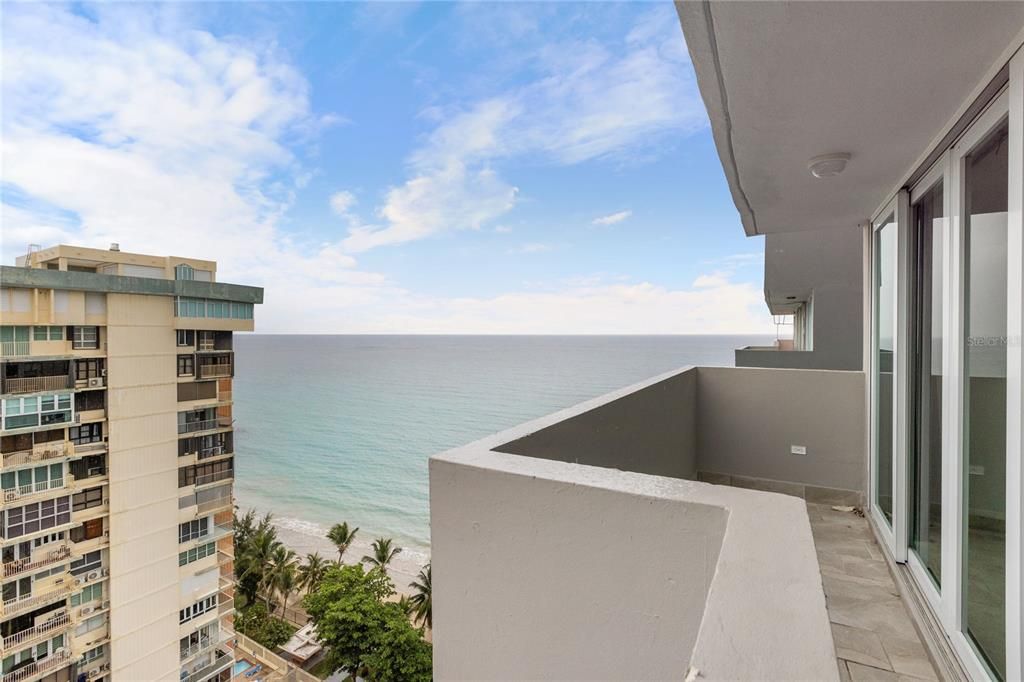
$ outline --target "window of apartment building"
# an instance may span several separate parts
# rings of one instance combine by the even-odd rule
[[[36,583],[51,576],[58,575],[64,572],[64,567],[59,565],[33,574],[32,580]]]
[[[4,539],[11,539],[57,526],[69,523],[71,519],[71,498],[66,496],[9,509],[3,512]]]
[[[179,611],[179,624],[183,624],[201,615],[217,608],[218,598],[216,593],[197,602],[186,608]]]
[[[103,590],[102,583],[97,583],[92,585],[87,586],[80,591],[71,595],[71,606],[75,607],[93,601],[102,600],[103,594]]]
[[[2,672],[5,677],[10,673],[18,671],[33,662],[45,659],[65,646],[65,636],[62,634],[35,646],[26,648],[3,658],[2,667]],[[13,679],[19,679],[17,675],[13,675]],[[26,679],[32,676],[27,676]]]
[[[101,441],[103,437],[103,427],[102,422],[97,422],[70,427],[69,432],[69,440],[74,444],[78,445]]]
[[[188,355],[177,355],[177,376],[190,376],[194,375],[194,356],[190,354]]]
[[[0,326],[0,355],[4,356],[25,355],[29,353],[29,326]],[[7,292],[0,292],[0,298],[2,298],[2,294]]]
[[[179,566],[183,566],[197,561],[212,555],[216,553],[216,543],[211,542],[199,546],[179,553]]]
[[[207,645],[217,633],[218,628],[218,624],[214,622],[201,627],[179,640],[180,659],[186,658],[189,654]]]
[[[103,521],[100,517],[99,519],[93,519],[83,522],[81,526],[71,529],[70,534],[71,541],[76,543],[100,537],[103,535]]]
[[[60,532],[48,534],[32,539],[32,545],[37,548],[63,541],[65,537],[65,531],[60,531]]]
[[[71,393],[42,396],[33,396],[17,398],[8,398],[3,401],[3,424],[5,429],[12,429],[54,424],[71,421]]]
[[[197,341],[197,349],[200,351],[210,351],[215,350],[216,342],[216,332],[203,330],[197,332],[198,336]]]
[[[231,433],[219,433],[204,436],[184,438],[178,441],[178,456],[198,455],[200,459],[231,453]]]
[[[26,577],[3,584],[2,589],[2,596],[4,603],[27,598],[32,595],[32,581],[31,577]]]
[[[95,326],[74,326],[72,329],[72,344],[73,349],[98,349],[99,328]]]
[[[102,505],[103,498],[102,491],[102,487],[97,486],[73,495],[73,511],[80,511]]]
[[[106,472],[106,454],[84,456],[81,459],[70,462],[69,467],[70,472],[78,482],[80,482],[92,477],[103,476]]]
[[[184,467],[179,467],[179,487],[184,487],[190,485],[203,485],[230,478],[233,474],[233,458],[215,462]]]
[[[253,319],[253,303],[233,302],[184,297],[175,297],[175,317],[182,317],[226,319]]]
[[[76,378],[79,381],[87,381],[88,379],[99,378],[103,376],[103,361],[100,359],[86,359],[84,360],[76,360],[75,364]]]
[[[15,491],[24,494],[61,487],[64,482],[64,470],[62,462],[57,464],[47,465],[13,471],[3,472],[0,476],[0,486],[4,491],[6,500],[8,491]]]
[[[106,392],[101,390],[99,391],[84,391],[75,394],[75,408],[78,412],[103,409],[105,408],[106,396]]]
[[[194,347],[194,330],[176,330],[176,345],[179,347]]]
[[[64,340],[64,327],[60,326],[33,326],[33,341],[60,341]]]
[[[105,645],[102,645],[86,650],[82,655],[79,662],[79,667],[85,667],[90,663],[104,656],[105,652]]]
[[[200,400],[217,399],[217,386],[215,382],[187,382],[177,384],[177,399],[179,402]]]
[[[70,566],[70,572],[74,575],[80,575],[91,571],[101,567],[102,563],[102,559],[101,550],[95,550],[85,554],[79,559],[71,561]]]
[[[179,543],[183,543],[205,536],[209,534],[209,517],[193,520],[179,524]]]
[[[194,269],[189,265],[183,263],[175,266],[175,280],[194,280]]]
[[[106,614],[99,614],[79,623],[74,632],[76,636],[80,636],[103,627],[106,623]]]

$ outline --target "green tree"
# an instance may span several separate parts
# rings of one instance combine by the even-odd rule
[[[305,590],[307,595],[316,588],[323,579],[331,563],[322,557],[316,552],[308,554],[305,561],[298,569],[297,582],[299,587]]]
[[[303,599],[303,603],[313,622],[319,639],[326,647],[329,668],[377,682],[389,682],[429,680],[431,675],[431,649],[397,603],[385,601],[394,594],[394,587],[386,574],[379,570],[365,570],[361,564],[331,567],[317,589]]]
[[[376,539],[372,545],[373,555],[366,555],[362,558],[362,562],[366,563],[373,568],[378,568],[383,572],[394,558],[402,551],[402,548],[393,545],[393,540],[389,538],[385,538],[381,537]]]
[[[235,573],[239,591],[248,604],[254,602],[257,598],[259,592],[264,589],[267,582],[267,571],[274,553],[281,544],[277,539],[276,530],[272,523],[272,517],[269,513],[256,522],[254,511],[249,511],[240,518],[236,515],[234,522]]]
[[[268,560],[264,574],[264,583],[262,587],[267,597],[268,610],[270,606],[270,602],[276,592],[282,599],[282,616],[286,607],[289,596],[296,588],[296,553],[278,543]]]
[[[427,628],[432,628],[431,574],[431,564],[429,563],[420,570],[416,579],[408,585],[415,591],[410,598],[411,613],[416,623],[425,624]]]
[[[338,562],[341,562],[344,554],[353,542],[359,528],[349,529],[347,521],[339,524],[335,524],[329,531],[326,536],[336,547],[338,551]]]
[[[269,615],[265,605],[261,602],[255,602],[238,612],[235,619],[235,627],[238,631],[270,649],[278,647],[285,643],[294,633],[295,628],[282,620]]]

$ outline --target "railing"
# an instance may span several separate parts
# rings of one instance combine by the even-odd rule
[[[233,653],[219,651],[217,657],[210,663],[195,671],[186,677],[181,678],[181,682],[198,682],[206,679],[218,672],[226,666],[231,664],[234,659]]]
[[[0,342],[0,355],[5,357],[12,356],[18,356],[29,355],[29,341],[6,341],[4,342]]]
[[[198,365],[198,377],[202,379],[211,378],[226,378],[231,376],[232,372],[232,363],[214,363],[209,364],[202,364]]]
[[[23,682],[41,674],[69,664],[72,658],[70,650],[66,648],[59,650],[55,653],[45,658],[13,671],[3,676],[2,682]]]
[[[61,489],[65,488],[67,482],[65,476],[58,479],[53,479],[34,482],[34,483],[3,490],[3,502],[9,502],[17,501],[29,496],[48,491]]]
[[[231,417],[218,417],[211,419],[207,419],[199,421],[180,423],[178,425],[178,434],[197,432],[216,429],[230,427],[232,422]]]
[[[65,441],[56,441],[37,445],[34,448],[3,454],[3,467],[17,466],[45,460],[67,457],[71,455],[71,445]]]
[[[3,392],[12,394],[17,393],[26,393],[59,390],[70,388],[72,384],[70,377],[66,375],[61,375],[37,377],[15,378],[7,379],[3,381]]]
[[[231,629],[221,625],[218,631],[211,636],[200,637],[200,641],[181,651],[179,660],[183,662],[201,654],[211,649],[225,644],[235,637],[235,633]]]
[[[211,447],[198,449],[196,453],[198,459],[201,460],[208,458],[226,454],[230,454],[225,446],[215,446]]]
[[[37,640],[49,636],[56,631],[70,626],[70,613],[64,609],[53,613],[46,621],[35,626],[3,638],[3,651],[9,651],[14,647],[26,647],[32,644]]]
[[[78,444],[73,444],[75,454],[89,454],[89,453],[105,451],[108,447],[108,443],[104,440]]]
[[[46,552],[42,558],[33,560],[33,557],[27,557],[2,564],[2,574],[4,579],[12,578],[24,572],[36,570],[44,567],[67,559],[70,555],[71,551],[69,545],[64,545],[60,547]]]
[[[71,585],[65,586],[61,586],[50,590],[37,595],[24,595],[3,601],[3,616],[6,618],[51,602],[55,600],[66,596],[71,590]]]
[[[203,514],[225,507],[230,507],[233,503],[233,498],[229,495],[197,504],[197,514]]]
[[[228,470],[197,476],[193,485],[199,486],[206,485],[224,480],[234,478],[234,473],[233,469],[228,469]]]

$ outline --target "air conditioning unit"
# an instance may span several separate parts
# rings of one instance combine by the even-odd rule
[[[99,387],[103,386],[103,379],[100,377],[88,378],[88,387],[92,388]]]
[[[86,580],[91,581],[100,578],[100,570],[95,570],[86,574]]]
[[[103,672],[109,671],[111,666],[110,662],[106,662],[100,666],[101,671],[105,671]]]
[[[110,532],[109,530],[105,530],[103,533],[103,535],[105,538],[109,538],[110,534]]]
[[[5,501],[12,501],[16,499],[18,495],[16,491],[11,490],[6,492],[5,493]]]
[[[103,567],[101,573],[104,577],[109,576],[109,568],[105,567]]]
[[[79,612],[80,616],[85,617],[90,615],[94,612],[95,608],[91,606],[87,606],[81,608]]]
[[[108,600],[104,600],[101,604],[101,609],[108,609],[110,606],[110,601]]]
[[[77,588],[77,586],[81,586],[83,582],[83,580],[81,577],[77,577],[74,582],[74,584]]]
[[[88,671],[87,676],[90,679],[96,678],[100,675],[100,671],[99,668],[95,668]]]
[[[106,377],[107,375],[107,369],[105,368],[103,368],[99,371],[101,371],[101,375],[102,377]]]

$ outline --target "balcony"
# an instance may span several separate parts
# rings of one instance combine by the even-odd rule
[[[37,594],[22,595],[3,601],[3,615],[5,619],[68,597],[73,587],[69,584],[59,584],[42,590]]]
[[[0,343],[0,356],[5,357],[11,357],[26,356],[30,354],[30,341],[4,341]]]
[[[73,444],[73,450],[75,455],[88,455],[106,452],[108,448],[108,444],[105,438],[104,439],[96,441],[84,443],[79,443]]]
[[[31,393],[49,391],[57,391],[67,389],[73,386],[71,379],[66,373],[61,375],[19,378],[12,378],[3,380],[3,393],[8,394]]]
[[[234,479],[234,474],[233,469],[213,473],[196,476],[194,484],[196,487],[200,487],[227,480]]]
[[[214,364],[201,364],[196,367],[196,375],[197,379],[205,379],[228,378],[233,376],[233,363],[218,363]]]
[[[68,477],[62,477],[58,479],[52,479],[40,481],[25,485],[3,490],[3,499],[4,503],[21,503],[29,501],[34,497],[43,496],[51,492],[64,490],[67,486],[68,482]]]
[[[69,546],[65,544],[45,552],[38,551],[38,556],[32,556],[1,564],[3,579],[14,578],[24,573],[35,571],[66,560],[70,557],[71,552]]]
[[[66,608],[61,610],[44,614],[33,627],[3,638],[3,650],[8,651],[24,649],[37,643],[42,640],[51,638],[70,627],[71,623],[70,614]]]
[[[207,431],[230,427],[233,420],[229,417],[217,417],[210,419],[181,423],[178,424],[178,433],[180,434]]]
[[[198,642],[184,649],[180,650],[180,662],[184,663],[189,660],[218,647],[223,647],[235,637],[234,631],[222,624],[220,624],[218,631],[209,636],[201,637]]]
[[[2,682],[27,682],[49,673],[70,664],[73,658],[70,649],[65,648],[59,650],[54,654],[13,671],[2,677]]]
[[[39,462],[70,457],[72,453],[72,445],[66,441],[56,441],[47,443],[37,444],[30,449],[3,454],[3,467],[14,467]],[[77,445],[74,453],[77,453]]]
[[[837,679],[838,671],[812,530],[805,502],[857,503],[863,490],[864,424],[863,374],[848,372],[699,367],[669,373],[436,456],[430,460],[432,561],[438,568],[433,601],[435,675],[442,679],[678,679],[694,669],[705,679]],[[804,445],[807,455],[791,455],[792,444]],[[695,480],[730,482],[729,487]]]
[[[232,652],[228,649],[218,649],[216,655],[212,661],[204,665],[200,665],[193,668],[192,672],[186,676],[181,677],[180,682],[198,682],[206,680],[224,670],[233,663],[234,657]]]

